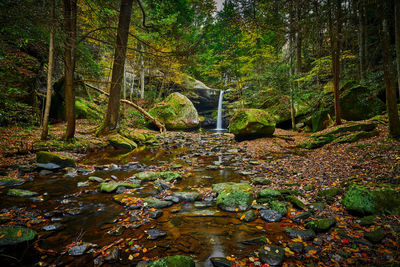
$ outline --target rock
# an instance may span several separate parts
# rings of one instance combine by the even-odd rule
[[[122,235],[125,230],[125,227],[121,226],[116,226],[111,229],[112,230],[107,231],[107,235],[108,234],[112,236],[118,236]]]
[[[213,266],[216,267],[231,267],[232,265],[230,261],[223,257],[213,257],[211,258],[210,259],[210,260]]]
[[[267,185],[271,184],[271,181],[263,177],[257,177],[252,179],[252,183],[255,185]]]
[[[116,134],[108,137],[108,140],[111,145],[115,148],[118,149],[122,149],[133,150],[137,148],[137,144],[133,141],[125,137],[118,134]]]
[[[89,186],[89,183],[86,181],[82,182],[78,182],[77,184],[77,187],[85,187]]]
[[[17,186],[21,185],[25,183],[25,180],[16,178],[4,177],[0,177],[0,186]]]
[[[53,224],[51,225],[47,225],[43,227],[43,230],[48,231],[53,231],[58,230],[64,227],[63,226],[62,224]]]
[[[260,203],[267,203],[277,199],[281,199],[282,195],[281,192],[275,189],[267,188],[268,189],[264,189],[257,192],[257,202]]]
[[[130,178],[137,179],[138,179],[142,181],[154,181],[158,179],[161,179],[165,181],[169,182],[180,179],[182,177],[180,173],[171,171],[158,172],[148,171],[144,171],[146,172],[141,172],[134,175]]]
[[[258,216],[257,213],[252,210],[248,210],[250,211],[247,211],[241,215],[241,219],[243,216],[243,221],[248,222],[250,222],[256,220]]]
[[[0,240],[0,246],[4,246],[13,245],[33,240],[36,236],[37,232],[29,228],[16,226],[6,226],[0,228],[0,236],[3,236]]]
[[[83,245],[78,245],[73,247],[68,250],[68,254],[71,256],[80,256],[84,254],[88,248],[89,247],[88,244],[81,244]]]
[[[99,186],[100,191],[110,193],[116,190],[117,190],[118,187],[123,187],[130,188],[134,189],[140,187],[140,185],[131,183],[123,182],[111,182],[109,183],[101,183]]]
[[[272,136],[275,130],[275,123],[271,119],[268,113],[263,110],[257,109],[244,109],[236,112],[231,119],[229,123],[229,132],[233,133],[236,138],[243,139],[268,136]]]
[[[327,203],[332,203],[335,199],[335,198],[338,194],[342,194],[343,193],[343,189],[339,188],[332,188],[328,189],[322,190],[318,192],[318,196],[324,197]]]
[[[214,206],[215,203],[212,201],[196,201],[195,203],[194,201],[194,206],[199,209],[203,208],[210,207]]]
[[[99,182],[97,183],[101,183],[105,180],[99,177],[93,176],[91,176],[87,179],[90,181]]]
[[[363,187],[359,186],[352,186],[343,197],[343,204],[346,210],[359,214],[365,215],[374,213],[376,210],[375,199],[371,191]]]
[[[174,197],[177,197],[180,201],[193,202],[197,200],[201,200],[202,196],[200,193],[196,192],[175,192],[171,195]]]
[[[53,163],[38,163],[34,166],[38,169],[41,169],[53,171],[61,168],[62,167],[58,165]],[[72,167],[67,167],[70,168]]]
[[[147,197],[149,198],[145,198],[143,202],[144,204],[151,208],[161,209],[164,208],[171,206],[173,203],[169,201],[166,201],[162,200],[152,197]]]
[[[300,253],[302,252],[304,248],[304,244],[301,242],[293,242],[295,243],[291,243],[287,246],[291,249],[290,250],[296,253]]]
[[[167,130],[186,130],[193,129],[198,127],[200,122],[198,114],[192,102],[185,96],[176,92],[171,94],[163,101],[155,105],[149,110],[149,114],[151,115],[166,126]]]
[[[102,120],[102,115],[103,113],[101,109],[93,102],[88,101],[81,97],[76,97],[75,100],[75,114],[77,119]]]
[[[68,178],[73,178],[77,176],[78,174],[76,169],[71,167],[66,167],[64,170],[67,172],[62,176]]]
[[[150,218],[155,219],[156,219],[162,216],[163,214],[164,213],[160,210],[156,210],[152,212],[149,214],[149,216]]]
[[[177,255],[173,255],[175,256],[169,256],[156,261],[147,266],[150,267],[195,267],[195,263],[193,259],[191,257],[187,256]]]
[[[377,229],[375,230],[370,232],[366,232],[364,233],[364,237],[369,241],[373,243],[380,243],[384,238],[386,234],[385,233],[382,229]]]
[[[374,224],[374,221],[376,217],[372,215],[368,216],[363,217],[356,221],[358,223],[362,226],[369,226]]]
[[[76,163],[75,162],[72,158],[62,155],[54,153],[44,151],[40,151],[36,153],[36,159],[37,163],[42,163],[44,164],[48,163],[52,163],[58,165],[62,168],[69,167],[76,167]]]
[[[41,170],[39,173],[39,176],[46,176],[54,173],[52,172],[54,171],[47,170],[43,169],[45,170]]]
[[[119,261],[120,249],[119,247],[115,246],[106,251],[105,261],[109,263],[115,263]]]
[[[268,242],[268,238],[265,237],[265,236],[262,236],[254,238],[247,240],[237,242],[240,244],[247,245],[266,245]]]
[[[148,237],[149,240],[153,240],[161,238],[166,236],[166,232],[156,229],[149,229],[151,230],[147,230],[149,231],[147,232],[149,236]]]
[[[33,192],[28,190],[16,189],[9,189],[7,195],[11,196],[20,197],[30,197],[38,195],[38,193],[37,192]]]
[[[263,209],[265,210],[260,210],[259,212],[262,219],[268,222],[277,222],[281,221],[282,217],[282,215],[276,211],[275,210],[267,209]]]
[[[222,183],[213,185],[213,191],[218,193],[217,201],[216,203],[219,208],[226,211],[242,211],[247,210],[250,206],[253,200],[253,188],[249,184],[245,183],[237,183],[229,182],[227,183]]]
[[[287,215],[287,204],[277,201],[272,201],[269,206],[270,208],[271,209],[277,211],[282,217]]]
[[[325,232],[327,231],[336,224],[336,219],[332,218],[329,218],[327,219],[313,220],[308,222],[305,226],[307,229],[311,229],[315,231],[316,232]]]
[[[316,202],[317,203],[313,203],[309,205],[309,207],[312,212],[316,212],[316,211],[320,212],[324,210],[325,209],[325,205],[324,203]]]
[[[266,246],[262,246],[259,250],[259,257],[262,263],[265,263],[270,265],[271,266],[280,266],[284,260],[285,252],[283,248],[276,246],[268,245],[264,245]]]
[[[305,205],[302,201],[295,197],[291,195],[285,197],[286,200],[291,202],[294,207],[298,209],[304,209]]]
[[[294,229],[288,228],[284,231],[291,237],[289,238],[299,238],[299,237],[304,241],[306,241],[314,239],[316,236],[315,232],[312,230],[308,230]]]

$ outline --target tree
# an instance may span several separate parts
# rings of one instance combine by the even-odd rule
[[[360,78],[363,79],[365,78],[366,66],[367,59],[366,58],[366,53],[367,49],[366,44],[367,34],[366,11],[365,0],[358,0],[358,8],[359,30],[359,47],[360,73]]]
[[[400,138],[400,122],[398,114],[397,102],[395,81],[395,77],[392,70],[391,66],[392,58],[392,51],[390,43],[390,37],[388,21],[389,13],[389,4],[386,0],[379,4],[379,10],[383,11],[380,17],[380,35],[382,55],[382,61],[384,73],[384,77],[386,97],[386,103],[389,121],[389,134],[396,138]]]
[[[55,14],[55,0],[51,0],[50,3],[50,18],[51,20],[50,25],[49,48],[48,64],[47,81],[47,85],[46,102],[41,135],[41,140],[45,140],[47,139],[48,131],[48,123],[51,104],[52,86],[52,76],[53,66],[54,44],[54,34]]]
[[[77,0],[64,0],[64,27],[66,35],[65,46],[64,50],[65,55],[64,62],[64,78],[65,100],[65,110],[67,125],[65,136],[66,139],[73,139],[75,132],[75,94],[74,75],[75,71],[76,51],[76,36],[77,14]]]
[[[397,77],[399,94],[400,97],[400,3],[399,1],[395,1],[395,42],[396,52],[397,72]]]
[[[120,102],[120,98],[121,90],[123,85],[124,69],[126,54],[130,21],[131,20],[132,6],[133,0],[121,0],[120,9],[119,20],[117,34],[116,44],[114,56],[114,62],[113,66],[111,83],[110,94],[105,119],[99,133],[106,132],[119,128]]]

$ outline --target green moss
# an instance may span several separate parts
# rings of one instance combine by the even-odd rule
[[[357,132],[343,136],[340,137],[334,140],[334,143],[346,143],[355,142],[365,138],[368,138],[373,137],[379,135],[379,132],[374,130],[369,132],[363,131]]]
[[[281,192],[275,189],[267,188],[269,189],[264,189],[257,192],[257,202],[262,203],[267,203],[277,199],[281,199],[282,195]]]
[[[325,199],[328,203],[332,203],[335,199],[335,198],[338,194],[342,194],[343,193],[343,189],[339,188],[329,188],[331,189],[326,189],[318,192],[318,196],[324,197]]]
[[[375,212],[376,210],[375,199],[371,191],[363,187],[359,186],[352,186],[344,196],[343,200],[343,204],[346,209],[346,210],[360,214],[371,214]]]
[[[386,212],[392,214],[399,215],[400,213],[400,192],[390,189],[385,189],[381,190],[378,190],[372,191],[372,193],[374,197],[375,202],[376,210],[380,212]]]
[[[53,163],[60,166],[61,167],[76,167],[75,161],[71,158],[66,156],[53,153],[44,151],[38,151],[36,155],[36,159],[37,163],[42,163],[44,164],[49,163]]]
[[[17,189],[9,189],[7,195],[11,196],[20,197],[30,197],[38,195],[38,193],[27,190]]]
[[[162,179],[166,181],[171,181],[179,179],[181,179],[181,173],[171,171],[157,172],[150,171],[146,171],[138,173],[132,176],[135,178],[144,181],[153,181],[158,179]]]
[[[379,243],[383,240],[386,235],[384,231],[381,229],[376,229],[376,230],[369,232],[364,233],[364,237],[368,240],[374,243]]]
[[[236,136],[272,136],[275,130],[275,123],[271,119],[267,112],[263,110],[255,109],[244,109],[240,110],[234,114],[229,123],[229,131]]]
[[[99,110],[95,104],[78,97],[75,101],[75,110],[76,118],[78,119],[82,119],[99,120],[102,118],[102,114],[101,110]]]
[[[296,196],[288,195],[290,196],[286,196],[285,199],[290,202],[291,202],[294,207],[300,209],[304,209],[305,205],[302,201],[295,197]]]
[[[133,141],[125,137],[118,134],[114,135],[112,135],[108,137],[108,141],[109,141],[111,145],[117,149],[127,149],[132,150],[137,148],[137,144]]]
[[[0,186],[15,186],[22,185],[26,181],[21,179],[16,178],[4,177],[0,177]]]
[[[276,201],[272,201],[270,204],[270,207],[271,209],[276,211],[283,216],[286,216],[287,214],[287,204],[280,202]]]
[[[334,218],[330,218],[328,219],[314,220],[307,223],[305,226],[307,229],[311,229],[315,231],[316,232],[323,232],[327,231],[336,224],[336,220]]]
[[[150,264],[149,267],[193,267],[196,265],[195,264],[194,260],[190,257],[188,256],[176,255],[174,256],[169,256],[156,261]]]
[[[248,210],[250,211],[247,211],[241,215],[241,219],[243,216],[243,221],[248,222],[250,222],[256,220],[258,216],[253,210]]]
[[[223,188],[218,191],[217,204],[218,207],[224,210],[229,211],[244,210],[248,209],[251,204],[253,200],[253,189],[249,184],[245,183],[228,183],[223,186],[218,186]]]
[[[111,183],[101,183],[99,186],[99,188],[101,192],[105,192],[110,193],[114,191],[119,187],[136,188],[140,187],[140,185],[131,183],[121,182],[115,182]]]
[[[0,246],[12,245],[16,244],[33,240],[36,236],[37,232],[31,229],[25,227],[9,226],[8,227],[4,227],[0,228],[0,236],[3,236],[0,240]]]

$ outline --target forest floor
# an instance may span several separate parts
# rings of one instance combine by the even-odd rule
[[[300,148],[296,145],[307,139],[311,134],[277,129],[273,138],[264,138],[234,143],[241,157],[248,159],[244,163],[246,170],[254,170],[272,182],[266,187],[292,190],[300,193],[298,197],[305,205],[321,201],[318,191],[330,188],[340,188],[346,191],[349,183],[361,185],[371,189],[388,188],[400,191],[400,142],[392,139],[388,138],[388,127],[380,123],[377,128],[379,135],[352,143],[326,145],[321,148],[309,150]],[[293,243],[304,243],[306,254],[300,257],[290,249],[285,250],[289,265],[301,265],[305,262],[321,265],[339,265],[384,264],[393,265],[400,264],[400,217],[389,213],[373,217],[372,223],[360,224],[360,218],[348,213],[341,204],[342,194],[338,194],[332,201],[325,203],[325,208],[317,211],[307,207],[300,209],[289,208],[287,217],[291,218],[308,211],[313,211],[313,219],[336,218],[336,227],[319,235],[313,240],[307,241],[296,238],[281,245],[289,247]],[[95,137],[93,133],[95,125],[85,120],[77,122],[76,142],[72,143],[63,142],[62,137],[65,124],[52,125],[50,129],[50,142],[40,142],[40,129],[15,127],[0,128],[0,167],[5,168],[15,165],[35,163],[35,152],[41,150],[60,151],[77,158],[90,151],[100,150],[108,145],[107,137]],[[203,133],[179,133],[169,132],[165,135],[172,140],[177,136],[184,137],[191,142],[196,142]],[[364,235],[379,229],[384,236],[376,242],[366,239]],[[239,264],[257,265],[257,255],[235,261]],[[266,186],[258,186],[257,190]],[[303,220],[299,225],[303,228]]]

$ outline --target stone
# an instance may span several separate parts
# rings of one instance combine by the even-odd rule
[[[267,209],[263,209],[265,210],[260,210],[259,212],[262,219],[268,222],[277,222],[281,221],[282,217],[282,215],[276,211],[275,210]]]
[[[343,189],[339,188],[332,188],[328,189],[322,190],[318,192],[318,196],[324,197],[327,202],[328,203],[332,203],[335,199],[336,196],[343,193]]]
[[[36,159],[37,163],[43,163],[41,164],[51,163],[55,164],[61,167],[61,168],[70,167],[76,167],[76,163],[75,162],[72,158],[62,155],[54,153],[44,151],[40,151],[36,153]]]
[[[243,109],[236,112],[232,117],[229,123],[229,132],[233,133],[237,139],[246,139],[258,137],[272,136],[275,130],[275,122],[273,122],[270,115],[266,111],[258,109]]]
[[[299,237],[304,241],[306,241],[314,239],[316,236],[315,232],[312,230],[308,230],[294,229],[288,228],[284,231],[289,235],[290,238],[299,238]]]
[[[116,191],[118,187],[123,187],[130,188],[134,189],[140,187],[140,185],[126,182],[111,182],[107,183],[101,183],[99,186],[100,191],[103,192],[110,193]]]
[[[202,196],[199,192],[175,192],[171,195],[174,197],[177,197],[180,201],[193,202],[199,200],[201,200]]]
[[[268,238],[265,237],[265,236],[262,236],[254,238],[247,240],[237,242],[240,244],[247,245],[266,245],[268,242]]]
[[[285,197],[286,200],[291,202],[294,207],[298,209],[304,209],[305,205],[302,201],[295,197],[295,196],[290,195]]]
[[[211,258],[210,259],[210,260],[213,266],[216,267],[231,267],[232,265],[230,261],[223,257],[213,257]]]
[[[111,263],[115,263],[119,261],[120,249],[119,247],[115,246],[106,251],[106,255],[104,259],[106,262]]]
[[[0,177],[0,186],[17,186],[21,185],[25,183],[25,180],[17,178],[4,177]]]
[[[83,244],[81,245],[77,245],[73,247],[68,250],[68,255],[73,256],[80,256],[84,254],[88,248],[89,247],[88,244]]]
[[[264,189],[257,192],[257,202],[260,203],[266,203],[270,202],[274,200],[281,199],[282,195],[281,192],[275,189],[267,188],[268,189]]]
[[[311,229],[315,231],[316,232],[325,232],[327,231],[336,224],[336,219],[332,218],[329,218],[327,219],[313,220],[308,222],[305,226],[307,229]]]
[[[212,201],[196,201],[195,203],[194,201],[194,206],[199,209],[203,208],[210,207],[214,206],[215,203]]]
[[[277,201],[272,201],[269,206],[270,208],[271,209],[277,211],[282,217],[287,215],[287,204]]]
[[[108,140],[111,145],[115,148],[118,149],[122,149],[133,150],[137,148],[137,144],[133,141],[121,135],[117,134],[116,134],[108,137]]]
[[[155,105],[149,110],[149,114],[151,115],[166,126],[167,130],[188,130],[196,128],[199,126],[200,120],[197,111],[194,106],[192,102],[185,96],[176,92],[171,94],[163,101]]]
[[[218,184],[213,185],[213,191],[218,193],[217,199],[216,203],[219,208],[226,211],[242,211],[247,210],[250,206],[253,200],[253,188],[249,184],[245,183],[234,183],[231,182]]]
[[[38,169],[50,170],[51,171],[56,170],[61,168],[62,167],[58,165],[53,163],[38,163],[34,166]],[[70,168],[72,167],[67,167]]]
[[[263,177],[257,177],[252,179],[252,183],[255,185],[270,185],[272,182],[269,180]]]
[[[152,212],[149,214],[149,216],[150,218],[155,219],[156,219],[162,216],[163,214],[164,213],[160,210],[156,210]]]
[[[89,182],[85,181],[83,182],[79,182],[77,183],[77,187],[85,187],[89,186]]]
[[[282,263],[284,259],[285,253],[284,249],[280,247],[271,245],[263,245],[259,250],[259,257],[262,263],[265,263],[270,265],[271,266],[280,266]]]
[[[385,233],[382,229],[377,229],[370,232],[365,232],[364,235],[365,239],[373,243],[380,243],[384,238],[386,234]]]
[[[195,263],[193,259],[192,258],[188,256],[179,255],[175,255],[173,256],[169,256],[153,262],[147,267],[195,267]]]
[[[28,190],[16,189],[9,189],[7,195],[11,196],[20,197],[30,197],[38,195],[38,193],[37,192],[33,192]]]
[[[93,102],[87,100],[81,97],[76,97],[75,102],[75,114],[77,119],[82,119],[97,120],[97,121],[102,119],[102,110]]]
[[[59,230],[63,228],[63,225],[61,224],[54,224],[50,225],[47,225],[43,227],[43,230],[48,231],[52,231]]]
[[[90,176],[88,179],[89,181],[93,181],[99,183],[105,182],[103,181],[105,180],[99,177],[94,176]]]
[[[296,253],[300,253],[302,252],[304,248],[304,244],[301,242],[293,242],[295,243],[291,243],[287,246],[291,249],[290,250]]]
[[[3,236],[0,240],[0,246],[4,246],[13,245],[33,240],[37,235],[37,232],[29,228],[17,226],[6,226],[0,228],[0,236]]]
[[[147,207],[153,208],[160,209],[168,207],[174,204],[173,203],[173,202],[162,200],[153,197],[149,197],[144,199],[143,204],[149,206]]]
[[[162,231],[158,229],[149,229],[151,230],[147,230],[149,231],[147,232],[149,236],[148,237],[149,240],[153,240],[161,238],[166,236],[166,232]]]
[[[356,221],[358,223],[362,226],[369,226],[374,224],[374,221],[376,217],[372,215],[368,216],[366,216],[361,218]]]
[[[346,193],[343,198],[343,205],[348,211],[363,215],[373,214],[376,210],[375,199],[371,191],[363,187],[359,186],[351,186]]]
[[[38,175],[41,176],[46,176],[54,173],[52,172],[54,171],[44,169],[40,171]]]
[[[317,203],[313,203],[309,205],[309,209],[313,212],[320,212],[324,210],[325,209],[325,205],[324,203],[316,202]]]
[[[241,215],[241,219],[243,216],[243,221],[248,222],[250,222],[256,220],[258,216],[257,213],[252,210],[248,210],[250,211],[247,211]]]

